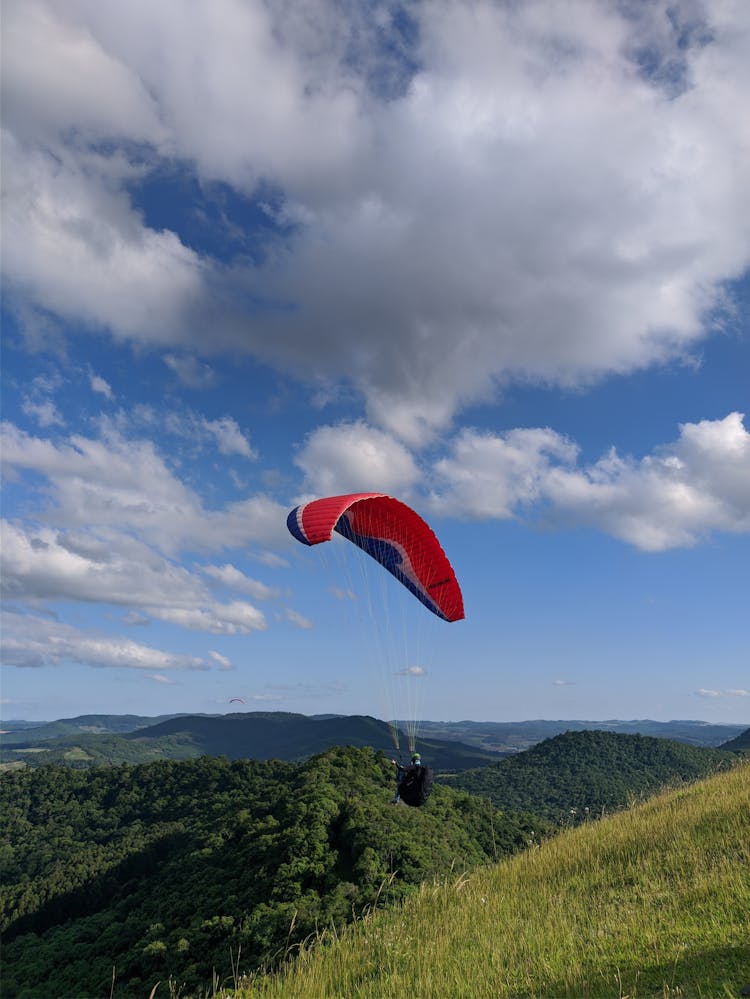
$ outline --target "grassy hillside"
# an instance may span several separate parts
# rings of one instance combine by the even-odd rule
[[[238,997],[358,997],[413,996],[422,999],[473,999],[515,997],[595,999],[617,997],[733,997],[750,984],[750,764],[656,798],[613,816],[565,832],[535,849],[465,877],[455,877],[436,887],[425,886],[397,911],[373,913],[339,938],[302,951],[284,975],[257,978],[237,993]]]
[[[530,811],[558,822],[577,822],[624,806],[637,797],[650,795],[670,783],[697,779],[733,765],[736,759],[731,753],[659,738],[594,731],[565,732],[524,752],[476,770],[469,770],[451,779],[451,786],[488,798],[499,808]]]
[[[142,727],[124,734],[77,734],[72,737],[46,740],[36,744],[29,735],[26,742],[3,751],[3,763],[22,761],[29,767],[57,763],[79,767],[143,763],[168,759],[186,760],[205,756],[225,756],[229,759],[278,759],[290,761],[302,760],[334,746],[373,747],[393,752],[390,729],[385,723],[369,716],[343,716],[317,719],[298,714],[275,712],[244,712],[217,716],[189,715],[174,717],[148,727]],[[429,739],[420,741],[420,749],[426,761],[439,770],[461,770],[480,766],[498,760],[498,755],[456,742]]]

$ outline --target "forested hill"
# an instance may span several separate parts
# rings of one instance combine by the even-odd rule
[[[338,716],[322,718],[279,712],[244,712],[222,715],[188,715],[176,717],[120,735],[78,734],[70,738],[47,740],[36,744],[29,734],[27,741],[3,751],[3,762],[21,762],[33,766],[57,762],[79,767],[147,762],[162,759],[188,759],[206,755],[242,759],[299,761],[334,746],[372,747],[395,753],[388,724],[368,716]],[[453,741],[427,738],[418,745],[427,763],[441,771],[463,770],[496,761],[501,755]],[[401,738],[401,749],[407,751],[406,738]]]
[[[635,798],[652,793],[670,783],[695,779],[732,766],[737,760],[733,754],[722,750],[691,746],[671,740],[598,731],[566,732],[523,752],[483,768],[467,771],[451,779],[451,786],[488,798],[499,808],[527,810],[556,821],[579,821],[625,805]]]
[[[113,965],[116,970],[115,996],[145,996],[173,975],[183,995],[207,995],[214,967],[221,981],[230,978],[232,957],[243,972],[274,960],[319,927],[343,923],[367,906],[398,898],[424,880],[461,871],[523,848],[542,837],[546,823],[529,817],[502,815],[486,802],[438,785],[423,809],[391,804],[394,770],[386,758],[370,749],[334,749],[301,764],[213,759],[82,770],[52,766],[6,773],[0,781],[0,855],[2,862],[3,994],[9,997],[77,997],[110,995]]]
[[[731,751],[750,751],[750,727],[735,738],[724,743],[718,748]]]
[[[48,740],[75,737],[84,734],[124,734],[140,728],[144,728],[178,716],[174,714],[154,716],[103,714],[90,714],[40,723],[16,721],[2,722],[2,742],[5,747],[33,741],[35,745]]]

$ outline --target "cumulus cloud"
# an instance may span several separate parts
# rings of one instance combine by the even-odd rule
[[[247,634],[268,627],[263,612],[243,599],[216,600],[206,584],[206,575],[236,593],[269,600],[278,591],[244,575],[230,563],[191,571],[174,561],[185,550],[214,552],[258,540],[286,539],[283,528],[286,510],[264,497],[253,497],[217,510],[207,510],[198,496],[175,476],[151,442],[128,440],[109,426],[100,439],[72,435],[57,441],[28,434],[11,424],[2,427],[4,467],[20,473],[32,472],[43,478],[49,504],[37,524],[2,520],[2,589],[4,596],[32,607],[61,601],[106,604],[127,608],[126,622],[143,623],[156,620],[217,635]]]
[[[65,421],[54,402],[50,400],[38,401],[27,397],[22,404],[22,410],[26,415],[34,418],[41,428],[47,428],[54,425],[65,426]]]
[[[207,433],[213,437],[220,452],[225,455],[236,454],[246,458],[255,458],[257,455],[233,418],[226,416],[216,420],[204,420],[203,425]]]
[[[65,425],[65,421],[51,396],[61,386],[61,378],[57,375],[48,376],[42,375],[33,379],[22,401],[22,411],[37,422],[40,427],[45,428]]]
[[[222,566],[210,565],[204,566],[202,571],[225,586],[238,591],[243,592],[257,599],[265,600],[277,598],[281,594],[278,588],[271,587],[247,576],[231,564],[227,563]]]
[[[72,601],[113,604],[137,609],[155,619],[215,634],[247,633],[267,628],[265,618],[261,611],[246,602],[236,600],[225,605],[211,599],[199,578],[126,535],[111,534],[106,538],[83,532],[60,532],[48,527],[31,531],[2,520],[2,593],[9,598],[28,602],[51,601]]]
[[[2,661],[5,666],[30,667],[57,666],[69,662],[98,667],[164,671],[205,670],[210,668],[208,663],[199,657],[173,654],[117,636],[98,635],[82,631],[63,623],[34,615],[7,613],[3,615]]]
[[[215,651],[209,651],[209,657],[221,670],[230,670],[234,669],[232,661],[227,657],[222,654]]]
[[[89,371],[89,383],[92,390],[96,393],[103,395],[107,400],[112,401],[114,398],[114,394],[110,385],[106,380],[92,371]]]
[[[693,545],[713,531],[746,532],[750,530],[750,437],[740,413],[732,413],[723,419],[682,425],[678,439],[639,460],[618,455],[614,449],[594,464],[578,467],[576,446],[551,430],[516,430],[498,435],[465,431],[454,440],[451,455],[435,464],[435,488],[430,498],[434,511],[471,518],[504,518],[529,514],[557,525],[594,527],[648,552]]]
[[[6,468],[36,472],[47,478],[54,503],[55,522],[65,528],[130,530],[162,552],[175,552],[181,549],[214,551],[258,541],[287,542],[285,524],[286,509],[261,494],[227,505],[219,510],[206,509],[198,495],[177,478],[150,441],[128,439],[113,428],[105,428],[100,438],[73,435],[60,442],[30,435],[11,424],[2,425],[2,461]]]
[[[341,378],[366,399],[368,420],[411,444],[423,444],[469,402],[488,398],[511,378],[580,385],[613,372],[628,372],[690,351],[724,301],[724,286],[750,264],[747,173],[750,12],[744,3],[684,0],[648,4],[468,3],[440,0],[403,10],[385,2],[376,21],[365,6],[324,0],[297,9],[219,0],[210,6],[135,2],[114,7],[87,0],[5,3],[4,278],[13,297],[61,318],[166,350],[178,377],[201,382],[200,353],[247,351],[315,384]],[[221,182],[243,196],[256,197],[260,179],[279,193],[266,210],[269,240],[258,260],[215,261],[191,248],[174,232],[149,228],[130,200],[128,185],[177,160],[202,180]]]
[[[454,440],[450,455],[436,462],[434,472],[437,485],[433,500],[435,507],[443,512],[482,518],[509,518],[519,505],[533,503],[542,497],[545,481],[550,469],[561,462],[569,464],[575,461],[577,450],[574,445],[550,429],[514,429],[502,435],[465,430]]]
[[[140,404],[127,411],[121,410],[112,417],[100,417],[98,422],[103,435],[136,433],[145,431],[151,434],[158,432],[173,436],[188,444],[195,449],[217,449],[219,453],[228,456],[234,455],[253,460],[257,458],[257,453],[233,417],[226,415],[214,420],[210,420],[188,408],[172,409],[160,409],[144,404]]]
[[[305,474],[304,486],[309,493],[317,496],[360,491],[376,491],[408,496],[420,477],[420,472],[410,451],[391,435],[368,425],[363,421],[318,427],[309,435],[294,461]]]

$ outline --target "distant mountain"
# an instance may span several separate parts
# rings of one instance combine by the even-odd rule
[[[529,811],[555,821],[577,822],[626,805],[633,799],[652,793],[669,784],[699,778],[734,765],[736,757],[722,750],[691,746],[672,740],[600,731],[565,732],[542,742],[528,750],[477,770],[467,771],[449,780],[450,786],[489,798],[495,806],[507,810]]]
[[[750,750],[750,728],[748,728],[735,738],[730,740],[719,747],[723,750],[736,751]]]
[[[89,714],[48,722],[30,722],[15,720],[1,723],[0,727],[3,731],[1,742],[3,746],[15,745],[33,740],[35,744],[44,741],[69,737],[81,734],[120,734],[147,727],[164,720],[181,716],[176,714],[152,716],[102,714]]]
[[[491,751],[506,754],[523,750],[543,740],[568,731],[596,730],[672,739],[692,745],[716,747],[740,734],[746,726],[742,724],[717,724],[696,720],[674,720],[663,722],[646,719],[638,720],[620,720],[614,719],[602,721],[537,719],[517,722],[480,722],[467,720],[454,722],[422,721],[419,726],[423,734],[442,739],[453,739]]]
[[[126,732],[122,735],[82,732],[60,739],[46,739],[37,743],[28,732],[25,740],[3,750],[3,762],[21,761],[31,766],[55,762],[81,767],[146,762],[166,759],[181,760],[205,756],[224,756],[231,760],[242,759],[299,761],[336,746],[373,747],[394,754],[390,730],[387,724],[369,716],[334,716],[314,719],[304,715],[278,712],[248,712],[217,716],[187,715],[169,718],[156,724]],[[478,767],[498,760],[501,755],[457,742],[434,739],[420,739],[419,748],[426,762],[440,772]],[[406,749],[406,738],[400,743]]]

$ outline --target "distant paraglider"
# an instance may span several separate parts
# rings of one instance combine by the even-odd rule
[[[229,700],[230,705],[232,703],[238,702],[244,704],[246,703],[244,699],[240,697],[234,697]]]

